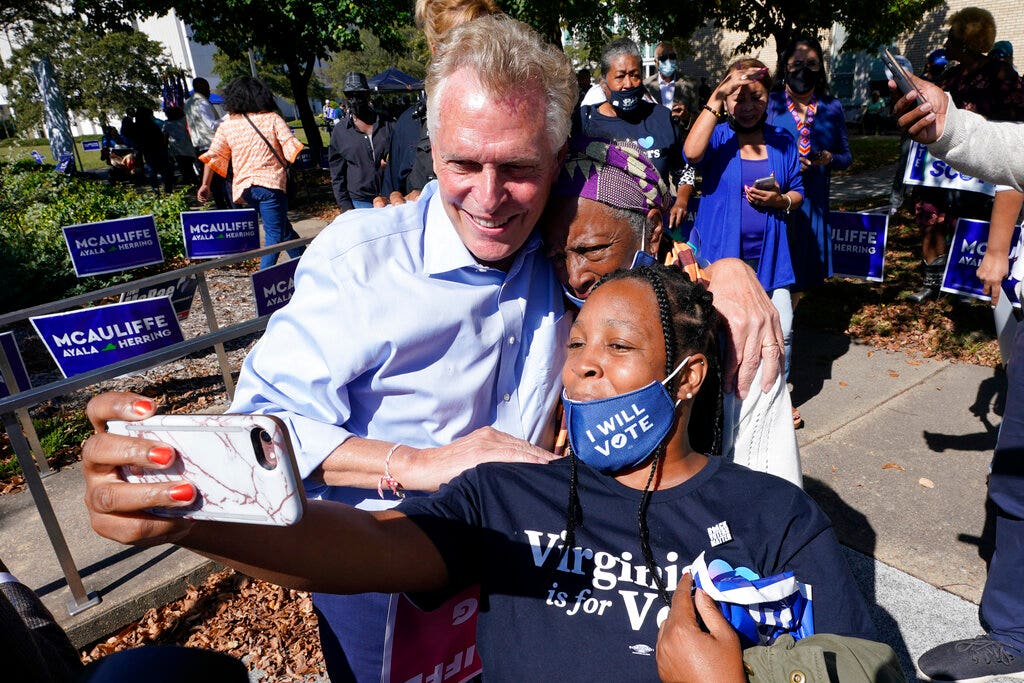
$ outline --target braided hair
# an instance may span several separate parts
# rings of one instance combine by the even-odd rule
[[[666,378],[684,356],[700,353],[707,357],[708,369],[703,387],[705,391],[698,392],[691,413],[689,436],[694,449],[710,454],[721,452],[723,417],[721,371],[718,360],[716,341],[717,314],[713,307],[711,294],[695,283],[677,268],[655,265],[626,270],[619,270],[603,277],[595,288],[611,281],[628,279],[645,281],[652,287],[658,306],[666,353]],[[649,473],[637,512],[638,533],[642,557],[661,598],[668,606],[671,602],[664,581],[655,564],[649,538],[647,515],[653,481],[665,450],[664,444],[660,444],[653,454]],[[570,485],[566,524],[566,536],[563,554],[575,545],[575,529],[582,524],[582,510],[578,493],[578,467],[575,456],[570,447]],[[669,395],[674,397],[680,378],[672,379],[666,386]]]

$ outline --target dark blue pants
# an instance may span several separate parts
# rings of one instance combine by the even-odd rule
[[[294,240],[299,238],[288,218],[287,213],[288,202],[286,193],[282,190],[266,188],[254,185],[244,190],[243,197],[248,204],[257,210],[262,220],[266,247],[283,242]],[[260,266],[261,270],[271,267],[277,262],[280,252],[264,255],[261,259]],[[292,258],[300,258],[306,247],[299,247],[287,250],[288,255]]]
[[[981,615],[995,639],[1024,649],[1024,326],[1020,326],[1014,338],[1013,351],[1008,368],[1008,387],[1005,411],[997,442],[989,484],[989,496],[996,510],[995,549],[990,565],[981,603]]]

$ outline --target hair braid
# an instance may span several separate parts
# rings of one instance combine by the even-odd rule
[[[717,313],[713,310],[713,296],[677,269],[656,265],[616,271],[602,278],[597,287],[609,281],[621,279],[643,280],[650,284],[655,295],[665,342],[665,372],[667,377],[674,370],[679,356],[685,353],[701,353],[707,358],[708,370],[702,389],[694,400],[690,423],[690,440],[696,449],[720,454],[723,418],[721,377],[717,343]],[[641,554],[652,581],[665,605],[670,605],[670,599],[662,575],[658,572],[650,542],[650,532],[647,521],[647,512],[653,492],[652,486],[665,450],[664,445],[659,445],[655,452],[637,511],[637,523]],[[570,487],[564,553],[575,543],[575,530],[583,518],[578,493],[578,476],[575,456],[569,448],[570,466]],[[668,390],[672,396],[679,380],[673,380]]]

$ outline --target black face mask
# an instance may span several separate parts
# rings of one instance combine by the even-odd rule
[[[727,115],[727,121],[732,130],[737,133],[746,134],[757,132],[763,129],[766,119],[766,113],[753,125],[748,127],[740,125],[731,115]]]
[[[373,124],[376,120],[376,114],[372,106],[368,100],[354,99],[350,105],[352,114],[363,122]]]
[[[798,69],[786,72],[785,79],[787,86],[796,94],[805,94],[813,90],[819,82],[821,72],[813,70],[806,66]]]
[[[617,114],[630,114],[636,111],[640,105],[645,90],[644,86],[641,84],[632,88],[628,88],[618,91],[610,91],[609,102]]]

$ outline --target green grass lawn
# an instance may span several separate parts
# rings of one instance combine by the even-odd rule
[[[853,158],[853,162],[850,168],[837,173],[837,175],[851,175],[893,164],[898,161],[900,140],[899,136],[883,135],[881,136],[851,136],[849,142]]]
[[[14,162],[32,159],[32,152],[37,151],[45,157],[45,163],[55,164],[49,145],[13,145],[0,147],[0,162]],[[106,163],[101,160],[99,151],[82,151],[81,139],[76,139],[76,152],[85,170],[98,170],[106,167]],[[90,136],[84,139],[98,139]]]

